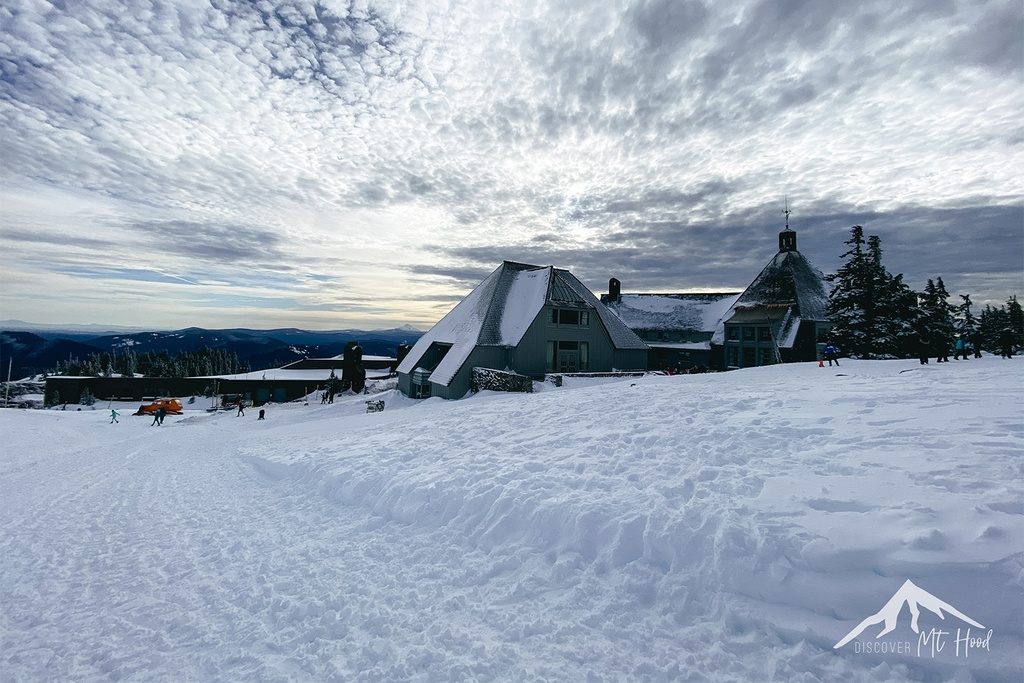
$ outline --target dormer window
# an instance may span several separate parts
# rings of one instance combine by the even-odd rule
[[[577,309],[564,309],[552,308],[550,320],[551,324],[565,326],[585,327],[589,326],[589,311]]]

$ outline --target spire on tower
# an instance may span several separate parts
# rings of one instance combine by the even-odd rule
[[[784,213],[785,215],[785,229],[779,233],[779,252],[786,252],[797,251],[796,244],[796,233],[789,228],[789,217],[791,212],[788,208],[788,196],[787,194]]]

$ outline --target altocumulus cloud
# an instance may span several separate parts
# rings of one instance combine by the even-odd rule
[[[1020,2],[874,2],[630,0],[624,2],[403,0],[252,2],[186,0],[142,2],[9,0],[0,11],[1,290],[5,315],[49,322],[342,326],[432,323],[503,257],[569,267],[597,290],[613,275],[638,291],[745,286],[772,254],[787,195],[802,249],[823,270],[835,269],[850,224],[882,237],[886,264],[915,287],[940,274],[952,291],[995,303],[1020,290],[1024,225],[1021,203],[1022,17]],[[66,292],[63,307],[37,291],[41,281]],[[110,293],[132,289],[130,305]]]

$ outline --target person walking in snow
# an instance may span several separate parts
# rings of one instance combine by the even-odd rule
[[[831,342],[825,345],[823,350],[825,358],[828,362],[829,366],[832,366],[834,361],[836,366],[839,366],[838,359],[838,348]]]
[[[161,424],[161,411],[164,408],[160,408],[153,412],[154,419],[150,426],[157,426]]]
[[[244,416],[244,400],[239,400],[238,405],[238,409],[236,414],[236,418],[238,416]]]
[[[929,364],[929,356],[930,346],[925,340],[923,335],[918,331],[914,331],[912,337],[913,346],[916,348],[920,364]]]
[[[1013,330],[1007,326],[1006,328],[1002,329],[999,336],[1000,353],[1002,358],[1008,359],[1013,357],[1014,337]]]
[[[969,341],[972,348],[975,358],[982,358],[981,351],[983,342],[983,338],[980,332],[977,330],[970,334]]]
[[[962,359],[966,360],[968,359],[966,339],[962,336],[958,336],[954,348],[954,360],[959,360],[962,356]]]
[[[258,416],[258,420],[264,420],[265,418],[265,410],[260,408]]]
[[[112,409],[111,412],[111,423],[117,423],[118,421],[118,414],[116,410]]]

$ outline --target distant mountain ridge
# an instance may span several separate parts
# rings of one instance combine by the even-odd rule
[[[75,357],[83,360],[91,354],[132,350],[137,353],[164,352],[173,355],[202,348],[222,348],[235,354],[254,371],[278,367],[302,358],[329,357],[341,354],[349,341],[358,341],[365,355],[395,356],[399,343],[413,344],[423,333],[410,327],[376,330],[349,330],[315,331],[287,328],[260,330],[241,328],[215,330],[193,327],[170,331],[104,331],[99,334],[84,332],[78,326],[64,331],[56,327],[36,326],[35,330],[15,329],[18,321],[4,321],[15,325],[0,328],[0,363],[7,366],[12,360],[11,377],[17,379],[53,370],[59,362]],[[4,366],[2,379],[6,379],[8,368]]]

